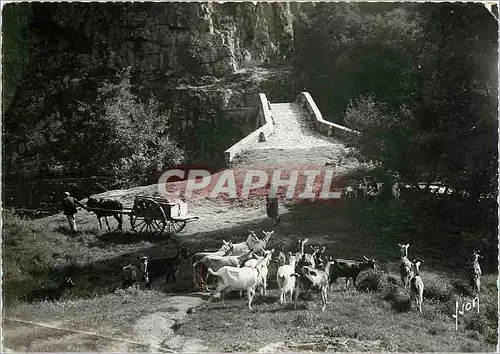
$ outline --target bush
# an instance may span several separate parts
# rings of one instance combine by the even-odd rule
[[[429,278],[425,280],[425,285],[423,295],[424,299],[432,299],[437,300],[443,302],[449,302],[453,299],[454,293],[454,287],[450,284],[442,279]]]
[[[498,332],[496,327],[489,327],[487,331],[486,337],[486,341],[488,344],[497,345],[498,343]]]
[[[379,270],[373,270],[371,269],[366,271],[361,272],[357,279],[357,289],[360,291],[368,291],[381,292],[389,288],[389,282],[387,273],[385,273]]]
[[[79,130],[82,141],[75,141],[74,145],[80,149],[74,152],[76,162],[83,169],[89,169],[94,173],[103,173],[116,179],[119,184],[126,185],[149,182],[158,178],[164,170],[184,162],[184,152],[170,134],[169,113],[161,112],[158,100],[152,95],[147,102],[143,102],[132,91],[130,68],[118,73],[119,83],[104,83],[98,90],[97,100],[91,104],[80,102],[78,111],[75,115],[74,120],[83,122]],[[85,145],[85,149],[80,148]]]

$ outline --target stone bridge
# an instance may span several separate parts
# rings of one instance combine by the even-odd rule
[[[285,150],[290,149],[305,149],[338,145],[345,136],[359,134],[358,132],[340,125],[324,120],[319,110],[311,96],[308,92],[301,92],[293,103],[270,103],[263,93],[259,94],[259,107],[256,119],[256,130],[251,133],[225,151],[225,157],[226,163],[231,163],[234,158],[246,150],[271,149]]]

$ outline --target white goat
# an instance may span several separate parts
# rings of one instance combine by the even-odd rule
[[[415,261],[415,259],[412,263],[414,270],[414,274],[410,281],[410,285],[411,293],[412,297],[415,301],[420,313],[422,313],[422,304],[423,298],[424,284],[419,271],[420,261]]]
[[[206,256],[209,255],[225,256],[230,254],[233,250],[233,246],[231,242],[227,242],[223,239],[223,244],[221,248],[217,251],[213,252],[200,252],[195,254],[190,258],[190,262],[193,267],[193,288],[198,289],[203,286],[207,289],[207,283],[208,273],[204,274],[203,270],[204,266],[200,266],[200,270],[198,274],[198,272],[193,264],[202,259]]]
[[[296,278],[293,274],[295,273],[295,267],[297,259],[297,255],[292,255],[289,251],[289,264],[283,265],[278,268],[277,275],[277,281],[278,287],[281,291],[280,298],[280,303],[282,304],[286,302],[286,296],[290,293],[290,301],[292,301],[294,288],[295,288]]]
[[[295,301],[297,301],[299,297],[301,290],[306,290],[308,294],[309,290],[319,290],[321,294],[322,304],[322,312],[324,312],[326,307],[327,301],[327,296],[329,285],[329,280],[330,266],[335,262],[329,261],[325,264],[324,270],[317,269],[307,266],[302,267],[299,273],[294,273],[293,276],[298,277],[295,288]]]
[[[247,260],[243,266],[246,267],[254,268],[267,256],[266,260],[261,266],[261,270],[258,284],[257,285],[257,289],[260,288],[261,295],[267,295],[267,290],[268,268],[270,263],[275,249],[266,252],[266,256],[263,257],[255,256],[255,258]],[[240,296],[241,298],[241,291]]]
[[[409,282],[413,275],[412,270],[412,262],[407,258],[408,256],[408,249],[410,245],[410,244],[403,245],[398,243],[399,249],[400,247],[401,257],[401,261],[399,266],[400,276],[403,283],[404,288],[406,288],[409,284]]]
[[[480,292],[481,279],[482,271],[481,273],[481,268],[479,264],[479,258],[483,258],[485,257],[481,256],[478,250],[474,250],[472,256],[472,261],[471,278],[472,284],[475,292],[478,293]]]
[[[257,245],[260,241],[255,232],[251,230],[249,230],[249,234],[247,237],[246,241],[238,243],[233,244],[233,249],[229,255],[233,256],[237,256],[245,253],[253,249],[255,245]]]
[[[205,267],[210,268],[214,271],[218,270],[224,266],[230,266],[239,267],[247,260],[254,256],[253,255],[252,251],[250,251],[238,256],[228,256],[212,255],[208,255],[193,264],[193,267],[195,267],[200,263],[204,265]],[[205,290],[209,291],[208,290],[207,283],[205,280]]]
[[[268,253],[256,266],[255,268],[245,267],[240,268],[238,267],[226,266],[222,267],[216,272],[209,268],[208,271],[211,275],[218,277],[218,286],[210,295],[206,302],[206,306],[211,302],[215,295],[220,293],[221,300],[225,308],[224,298],[224,294],[230,291],[247,290],[248,306],[251,311],[252,309],[251,305],[255,292],[255,288],[258,283],[262,267],[266,263],[268,258],[270,258],[271,253]]]
[[[398,182],[395,182],[392,187],[392,194],[396,201],[400,199],[400,187]]]
[[[265,238],[259,239],[254,231],[249,230],[250,234],[245,242],[238,243],[233,245],[233,250],[229,255],[234,256],[240,255],[251,250],[257,255],[264,256],[267,243],[274,232],[274,230],[269,232],[263,231],[264,237]]]
[[[354,193],[354,189],[350,186],[348,186],[344,188],[344,191],[343,196],[347,199],[351,199],[355,198]]]

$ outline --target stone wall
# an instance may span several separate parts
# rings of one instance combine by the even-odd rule
[[[316,129],[328,136],[349,137],[347,136],[359,135],[360,133],[354,130],[348,128],[341,125],[330,122],[323,119],[322,115],[314,101],[311,96],[308,92],[301,92],[297,97],[296,102],[297,102],[308,111],[311,116],[311,119],[315,121]]]

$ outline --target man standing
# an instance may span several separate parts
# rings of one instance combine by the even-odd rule
[[[70,228],[73,232],[77,232],[76,222],[74,216],[77,212],[77,208],[75,207],[79,206],[83,208],[85,208],[85,206],[73,197],[72,196],[71,197],[69,192],[65,192],[64,195],[63,204],[62,202],[63,211],[64,215],[66,215]]]
[[[278,199],[275,197],[271,197],[270,198],[269,193],[266,198],[266,207],[267,215],[268,217],[273,219],[273,228],[280,222],[280,218],[278,212]]]

